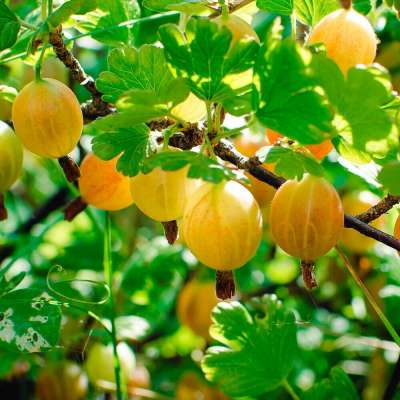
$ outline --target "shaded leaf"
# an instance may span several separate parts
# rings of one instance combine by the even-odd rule
[[[0,51],[9,48],[14,45],[17,39],[18,33],[20,28],[20,24],[16,16],[7,6],[4,2],[0,1]]]

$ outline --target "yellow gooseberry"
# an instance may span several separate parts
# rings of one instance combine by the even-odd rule
[[[206,106],[204,102],[197,97],[191,92],[188,97],[181,103],[174,107],[171,111],[171,115],[177,119],[192,123],[198,122],[204,118],[206,114]]]
[[[351,68],[359,64],[371,64],[375,59],[378,41],[372,26],[366,17],[352,9],[339,9],[325,16],[312,30],[308,40],[308,44],[314,44],[321,43],[325,45],[329,57],[336,62],[344,74]]]
[[[344,224],[344,215],[341,201],[334,187],[324,179],[306,173],[301,180],[288,180],[279,188],[271,204],[270,221],[272,237],[279,246],[290,255],[310,263],[326,253],[337,243]]]
[[[397,219],[395,224],[394,235],[397,239],[400,239],[400,215]]]
[[[194,333],[207,339],[209,339],[209,328],[212,322],[211,319],[211,312],[218,302],[215,292],[215,286],[214,282],[208,281],[202,281],[194,278],[185,285],[179,295],[177,305],[177,313],[179,321],[184,325],[189,327]]]
[[[88,389],[88,381],[86,376],[78,364],[69,361],[52,366],[48,366],[40,370],[39,374],[36,381],[36,395],[38,400],[84,400],[86,397]]]
[[[226,396],[216,388],[209,386],[206,382],[201,380],[197,374],[193,372],[189,372],[184,374],[177,385],[175,398],[178,400],[229,400]]]
[[[333,146],[330,140],[325,140],[318,144],[311,144],[305,146],[316,159],[321,160],[330,153],[333,148]],[[270,129],[266,129],[266,133],[268,140],[270,144],[274,144],[280,139],[285,137],[279,133],[275,131]]]
[[[186,205],[182,223],[183,237],[188,247],[200,262],[211,268],[222,271],[228,271],[242,266],[252,258],[258,247],[261,239],[262,221],[260,209],[252,194],[242,185],[233,181],[217,183],[205,183],[193,194]]]
[[[81,175],[79,179],[79,188],[81,196],[86,203],[94,206],[100,209],[112,211],[123,209],[131,205],[133,201],[130,189],[130,179],[117,171],[116,165],[119,157],[106,161],[102,160],[91,152],[84,159],[81,165]]]
[[[248,188],[251,192],[257,201],[261,208],[266,206],[272,199],[276,192],[276,189],[269,185],[255,178],[251,174],[246,173],[247,178],[250,180],[250,185],[248,185]],[[236,139],[234,143],[237,150],[241,153],[247,157],[255,156],[256,152],[262,147],[268,144],[264,141],[260,141],[255,138],[253,138],[249,135],[241,135]],[[272,164],[263,164],[264,167],[273,172],[273,168]]]
[[[24,87],[15,99],[12,109],[12,117],[16,133],[26,148],[37,155],[52,158],[61,158],[65,156],[73,150],[80,138],[83,126],[83,118],[79,103],[74,93],[64,84],[56,80],[48,78],[33,81]]]
[[[147,174],[140,173],[131,179],[130,184],[131,191],[134,202],[143,213],[154,220],[161,222],[173,221],[182,217],[187,198],[198,181],[187,177],[188,166],[175,171],[165,171],[157,167]]]
[[[357,215],[366,211],[380,200],[377,196],[370,192],[366,191],[362,191],[360,192],[352,192],[345,195],[342,200],[344,209],[345,212],[351,215]],[[362,254],[372,248],[376,242],[375,240],[364,235],[352,229],[344,228],[341,237],[341,243],[349,250],[353,252]],[[385,222],[383,215],[379,218],[369,224],[378,229],[382,229]]]

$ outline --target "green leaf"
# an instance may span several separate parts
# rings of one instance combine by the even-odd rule
[[[393,104],[394,97],[388,80],[385,73],[380,69],[374,67],[352,68],[348,73],[347,81],[345,80],[337,65],[322,53],[313,57],[313,68],[317,79],[325,91],[336,113],[334,124],[338,132],[347,143],[348,148],[353,147],[357,150],[380,158],[386,155],[393,146],[393,123],[389,112],[385,110],[386,105]]]
[[[256,64],[256,72],[260,79],[259,107],[257,111],[257,117],[267,127],[297,141],[302,144],[319,143],[326,139],[326,133],[332,131],[332,114],[321,91],[317,89],[317,81],[312,75],[312,71],[310,67],[311,54],[303,49],[288,38],[282,41],[277,41],[261,56]]]
[[[18,33],[20,28],[20,24],[16,16],[7,6],[4,2],[0,1],[0,51],[9,48],[14,45],[17,39]]]
[[[1,296],[9,292],[17,287],[22,281],[25,278],[26,274],[23,270],[16,275],[9,279],[8,279],[4,276],[0,276],[0,296]]]
[[[149,144],[149,137],[150,129],[144,124],[140,124],[129,128],[123,128],[105,133],[99,135],[93,138],[92,143],[94,153],[104,160],[109,160],[117,156],[121,155],[117,163],[117,170],[128,176],[133,176],[137,175],[146,156]]]
[[[275,164],[275,171],[279,176],[283,176],[287,179],[292,179],[296,178],[300,180],[304,173],[309,173],[313,175],[320,176],[324,176],[324,169],[314,158],[293,149],[280,146],[273,146],[269,147],[265,147],[257,152],[257,154],[261,162]]]
[[[186,0],[182,1],[176,0],[144,0],[143,3],[144,7],[157,12],[161,12],[169,10],[173,10],[185,13],[191,15],[200,15],[210,11],[211,10],[207,7],[208,3],[203,0]]]
[[[167,59],[177,70],[180,76],[186,78],[193,93],[203,100],[224,103],[242,93],[243,87],[233,89],[228,81],[224,81],[224,78],[228,78],[252,68],[258,49],[258,45],[254,39],[242,40],[231,46],[232,33],[226,28],[219,26],[207,19],[196,19],[192,18],[188,23],[185,36],[176,25],[168,24],[159,28],[160,39],[164,46]],[[248,86],[248,90],[252,88],[246,81],[243,86]]]
[[[305,393],[304,400],[312,400],[316,399],[321,400],[358,400],[359,398],[355,387],[353,383],[344,371],[339,367],[335,367],[331,369],[329,377],[318,383]]]
[[[97,11],[98,21],[95,28],[95,32],[93,32],[92,37],[97,40],[112,46],[118,46],[122,44],[131,44],[132,35],[131,28],[127,27],[119,26],[121,24],[129,20],[140,17],[140,9],[136,0],[100,0],[98,5],[99,11]],[[118,26],[118,29],[109,29],[110,27],[114,27]],[[102,29],[106,30],[103,32],[97,32]]]
[[[400,161],[393,161],[384,165],[382,169],[378,175],[378,180],[385,188],[389,192],[394,195],[400,195],[400,178],[399,180],[400,172]]]
[[[150,117],[166,115],[174,106],[185,100],[189,93],[189,89],[182,78],[175,78],[171,73],[165,58],[163,49],[150,45],[144,45],[138,50],[128,47],[111,50],[108,60],[110,71],[102,72],[96,82],[97,87],[104,95],[104,100],[115,103],[119,100],[117,104],[118,108],[137,114],[147,113]]]
[[[285,309],[275,296],[265,298],[268,310],[265,316],[254,319],[240,302],[221,302],[214,308],[212,316],[213,324],[210,330],[211,336],[220,342],[225,346],[216,346],[210,347],[202,361],[202,367],[207,379],[219,385],[223,391],[233,397],[250,396],[257,396],[272,390],[281,384],[291,370],[297,353],[296,326],[293,313]]]
[[[234,172],[208,157],[202,154],[191,151],[167,151],[156,154],[145,160],[143,168],[143,173],[147,173],[155,168],[160,167],[161,169],[171,171],[180,169],[187,165],[191,165],[188,172],[188,177],[197,179],[199,178],[212,183],[218,183],[224,180],[236,179]]]
[[[368,14],[372,9],[372,4],[370,0],[353,0],[352,4],[353,4],[354,9],[363,14]]]
[[[87,13],[93,10],[97,7],[97,0],[69,0],[56,9],[47,19],[47,21],[51,26],[56,27],[69,19],[73,15],[82,15]]]
[[[35,289],[23,289],[13,291],[0,298],[0,347],[10,350],[33,353],[49,351],[57,344],[59,335],[61,318],[60,307],[51,303],[52,299],[46,291]]]
[[[295,11],[297,18],[303,23],[312,26],[325,16],[335,10],[339,8],[339,0],[257,0],[257,5],[260,9],[279,14],[289,16]]]

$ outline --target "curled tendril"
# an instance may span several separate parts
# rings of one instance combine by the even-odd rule
[[[70,302],[83,304],[90,305],[100,305],[106,303],[109,299],[110,295],[110,291],[109,287],[105,283],[87,279],[74,279],[54,280],[50,278],[53,273],[66,273],[66,270],[60,265],[54,265],[49,271],[46,278],[46,282],[48,287],[53,293],[62,298]],[[57,289],[56,288],[57,285],[62,285],[75,284],[77,283],[81,283],[89,285],[93,287],[97,287],[103,290],[103,296],[99,300],[95,301],[86,300],[72,297],[64,294]]]

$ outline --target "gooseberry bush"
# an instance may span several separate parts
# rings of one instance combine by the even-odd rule
[[[400,2],[395,0],[39,0],[0,0],[0,398],[25,400],[166,399],[191,400],[261,399],[376,400],[400,399],[400,361],[400,261],[400,151]]]

